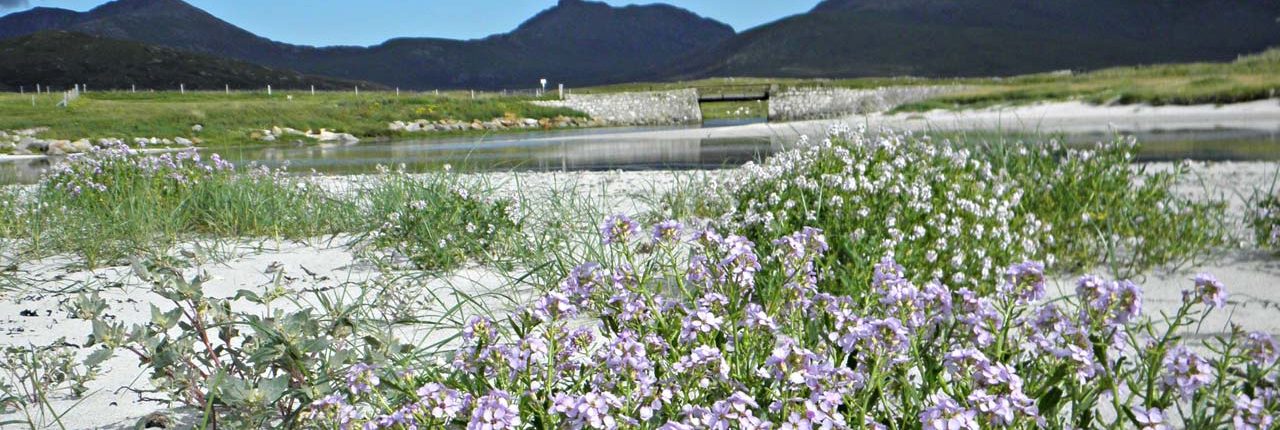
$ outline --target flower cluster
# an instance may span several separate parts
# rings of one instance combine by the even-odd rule
[[[820,226],[836,246],[835,258],[847,264],[835,270],[840,277],[869,280],[869,268],[881,259],[892,259],[921,270],[911,275],[917,279],[936,279],[957,286],[993,285],[1002,266],[1043,255],[1039,244],[1050,228],[1019,208],[1023,192],[1001,177],[991,164],[958,145],[942,145],[908,134],[873,134],[863,130],[833,129],[824,141],[801,140],[795,149],[774,155],[761,164],[749,164],[723,184],[723,194],[732,204],[718,221],[721,226],[744,226],[749,237],[756,241],[807,226]]]
[[[359,365],[348,372],[349,387],[313,405],[308,423],[316,427],[417,428],[451,425],[471,429],[567,428],[572,429],[813,429],[913,427],[932,429],[1115,427],[1168,428],[1173,410],[1183,425],[1232,422],[1261,428],[1270,425],[1280,397],[1257,384],[1276,377],[1277,344],[1269,335],[1236,333],[1220,339],[1215,355],[1205,356],[1163,327],[1188,327],[1200,311],[1216,309],[1222,285],[1203,275],[1170,321],[1155,321],[1142,315],[1141,292],[1133,283],[1082,277],[1073,296],[1050,300],[1043,266],[1036,263],[1011,264],[983,295],[966,286],[954,288],[941,279],[917,285],[906,268],[889,258],[874,264],[866,298],[824,292],[833,279],[821,262],[830,248],[821,229],[804,228],[775,242],[778,252],[761,258],[750,240],[709,230],[685,233],[670,222],[654,227],[654,238],[682,251],[649,255],[638,250],[650,244],[634,235],[642,229],[627,218],[615,215],[601,229],[621,260],[612,268],[593,263],[580,264],[563,282],[504,320],[475,316],[464,326],[456,351],[442,364],[429,364],[403,384],[417,391],[379,389],[370,372],[393,371]],[[1126,411],[1107,416],[1101,410]]]

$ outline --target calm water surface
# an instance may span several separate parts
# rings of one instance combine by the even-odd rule
[[[630,128],[500,135],[481,138],[416,140],[364,144],[342,147],[290,146],[219,148],[216,152],[240,166],[255,164],[277,167],[288,164],[291,171],[333,174],[374,173],[379,165],[390,166],[404,165],[410,171],[436,170],[448,165],[462,171],[520,170],[525,171],[596,170],[711,169],[738,166],[748,161],[759,160],[792,144],[796,136],[764,136],[752,138],[658,140],[614,135],[641,129]],[[1220,129],[1216,130],[1141,133],[1137,135],[1143,145],[1139,158],[1143,161],[1167,161],[1187,159],[1207,161],[1280,161],[1280,130],[1270,131]],[[0,184],[31,183],[37,180],[41,171],[58,159],[0,162]],[[1066,136],[1067,143],[1083,144],[1112,139],[1108,134]],[[717,125],[737,125],[741,122],[727,122]],[[580,139],[587,134],[593,139]]]

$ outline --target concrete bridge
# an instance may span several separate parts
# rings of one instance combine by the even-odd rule
[[[694,87],[698,91],[698,103],[723,102],[762,101],[768,101],[772,93],[776,91],[776,85],[765,84],[761,85],[735,85],[704,87]]]

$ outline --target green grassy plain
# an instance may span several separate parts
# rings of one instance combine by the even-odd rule
[[[73,101],[68,108],[56,107],[62,97],[60,93],[36,96],[33,107],[31,94],[0,93],[0,131],[44,127],[51,128],[39,137],[54,139],[159,137],[170,138],[179,136],[200,138],[207,146],[224,146],[254,143],[250,136],[252,132],[277,126],[302,130],[323,128],[353,134],[362,138],[394,137],[398,134],[389,130],[387,124],[396,121],[452,119],[462,121],[480,120],[486,121],[507,116],[535,118],[553,118],[557,116],[586,116],[573,110],[535,106],[526,98],[504,98],[483,94],[473,101],[469,93],[443,93],[439,95],[397,95],[392,92],[332,93],[286,92],[278,91],[269,97],[266,93],[176,92],[135,93],[123,92],[90,92]],[[198,133],[191,131],[194,124],[202,124],[203,130]]]

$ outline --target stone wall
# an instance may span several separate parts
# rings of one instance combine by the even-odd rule
[[[612,126],[696,124],[701,123],[702,118],[698,100],[698,92],[694,89],[659,92],[643,92],[600,94],[567,94],[562,101],[538,101],[533,103],[543,106],[574,109],[590,116],[593,120]]]
[[[791,88],[772,94],[769,103],[769,121],[786,121],[822,119],[886,111],[905,104],[922,101],[926,99],[954,91],[954,87],[925,87],[898,87],[871,89],[821,88]]]

